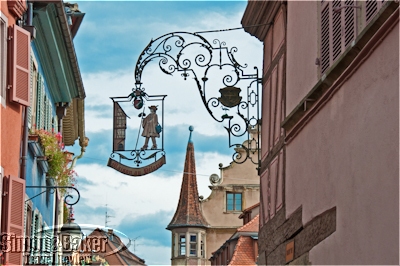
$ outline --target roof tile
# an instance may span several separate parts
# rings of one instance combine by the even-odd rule
[[[170,229],[174,227],[189,226],[196,226],[207,227],[208,224],[202,214],[200,207],[196,176],[196,172],[194,150],[194,146],[192,141],[189,141],[187,147],[184,170],[179,201],[176,211],[170,223],[166,229]]]

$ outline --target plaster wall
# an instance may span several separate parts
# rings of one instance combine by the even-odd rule
[[[360,67],[342,86],[319,112],[287,146],[286,153],[287,166],[286,173],[286,217],[295,211],[299,206],[303,207],[303,225],[317,215],[332,207],[337,206],[336,231],[310,251],[310,260],[312,264],[330,264],[334,265],[353,264],[399,264],[399,169],[398,165],[399,159],[399,28],[398,24]],[[288,109],[293,108],[295,102],[305,95],[306,83],[295,84],[293,80],[288,86]],[[287,80],[303,75],[312,79],[314,71],[308,66],[294,68],[295,61],[301,59],[290,51],[296,60],[287,63],[291,73]],[[295,21],[298,27],[290,26],[290,35],[296,36],[295,29],[303,24],[307,25],[302,17]],[[301,43],[298,38],[297,44],[299,50],[310,51],[313,43]],[[292,15],[295,7],[294,1],[289,9]],[[305,39],[314,38],[309,30]],[[306,17],[312,20],[312,12],[308,12]],[[299,5],[298,13],[305,8]],[[308,50],[299,48],[309,46]]]
[[[314,63],[318,57],[318,46],[319,34],[318,23],[318,1],[288,1],[287,6],[287,43],[286,76],[286,114],[290,114],[291,112],[307,94],[312,87],[318,82],[318,66]]]
[[[222,229],[211,229],[207,230],[207,243],[206,258],[209,259],[211,258],[213,252],[217,251],[236,231],[236,228],[232,229],[226,229],[220,228]]]
[[[204,217],[211,226],[237,227],[242,225],[242,220],[237,217],[243,212],[239,211],[226,211],[226,191],[235,192],[242,192],[242,210],[255,204],[259,201],[259,186],[246,187],[240,186],[236,189],[235,187],[230,186],[228,187],[219,187],[213,190],[211,194],[205,201],[201,202],[202,213]]]
[[[0,111],[0,124],[1,128],[0,133],[0,166],[4,168],[4,175],[8,175],[19,176],[20,147],[21,142],[22,124],[22,117],[21,115],[22,109],[21,105],[8,101],[8,91],[7,89],[6,104],[6,108],[1,104]],[[13,15],[9,13],[7,1],[0,1],[0,10],[3,15],[7,18],[8,25],[9,27],[15,24],[15,19]]]
[[[232,184],[259,184],[259,177],[256,170],[257,166],[256,164],[252,163],[250,159],[243,163],[239,164],[233,162],[228,166],[222,169],[222,181],[221,185]],[[253,155],[256,159],[257,154]]]
[[[226,212],[226,192],[235,192],[242,193],[242,210],[243,210],[259,202],[259,177],[256,170],[256,165],[249,160],[241,164],[231,162],[229,166],[221,168],[220,176],[221,180],[219,185],[211,186],[212,192],[207,198],[200,202],[201,209],[204,217],[211,226],[237,227],[242,225],[242,220],[238,218],[242,211],[230,212]]]

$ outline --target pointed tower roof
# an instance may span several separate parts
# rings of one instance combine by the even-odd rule
[[[196,172],[194,152],[194,146],[191,138],[192,136],[193,126],[189,127],[190,132],[189,141],[187,147],[185,163],[180,195],[178,205],[175,213],[172,219],[167,228],[170,230],[174,228],[181,227],[186,227],[190,226],[199,227],[208,227],[208,224],[202,214],[200,209],[200,205],[197,185]]]

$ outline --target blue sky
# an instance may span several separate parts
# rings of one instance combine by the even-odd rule
[[[116,96],[128,96],[135,84],[134,69],[139,55],[151,40],[170,32],[179,31],[193,32],[241,27],[240,23],[247,1],[77,1],[80,10],[86,14],[74,42],[86,92],[86,135],[91,139],[85,156],[78,161],[76,168],[81,199],[74,209],[76,222],[84,224],[97,224],[104,227],[106,204],[110,215],[109,224],[136,241],[135,254],[146,260],[147,265],[170,265],[170,232],[165,229],[174,214],[178,201],[187,142],[189,135],[188,126],[193,125],[195,129],[193,136],[196,160],[199,194],[207,197],[209,193],[209,176],[214,173],[219,173],[218,164],[222,162],[225,167],[232,161],[233,150],[228,148],[228,137],[225,129],[210,116],[203,105],[195,84],[190,78],[186,81],[178,74],[171,76],[166,75],[155,66],[149,65],[143,74],[142,79],[146,85],[146,92],[150,94],[166,94],[165,107],[164,139],[167,164],[154,173],[140,177],[130,177],[117,172],[106,165],[112,150],[112,102],[109,97]],[[262,43],[242,30],[202,34],[211,42],[214,38],[226,42],[228,47],[236,46],[239,50],[235,55],[239,63],[248,63],[250,71],[257,65],[261,70],[262,58]],[[129,122],[127,133],[127,144],[132,145],[136,142],[139,125],[137,117],[138,110],[128,106],[127,111],[132,118]],[[72,150],[79,155],[79,147],[77,142]],[[141,147],[144,140],[141,136],[138,141]]]

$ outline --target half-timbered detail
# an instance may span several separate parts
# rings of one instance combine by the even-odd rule
[[[391,219],[397,214],[398,206],[398,190],[390,187],[398,185],[398,166],[392,159],[398,157],[398,147],[391,145],[398,140],[398,130],[392,130],[398,119],[398,63],[399,1],[322,0],[318,1],[249,1],[241,23],[246,31],[264,43],[261,167],[259,172],[261,185],[260,202],[260,220],[258,265],[355,264],[396,264],[398,260],[398,236],[391,233],[398,230],[397,219]],[[281,10],[283,15],[283,28],[278,24]],[[282,29],[283,33],[275,32]],[[283,43],[280,36],[284,36]]]
[[[262,103],[262,129],[260,178],[261,191],[260,200],[260,228],[263,228],[266,223],[281,209],[284,203],[284,188],[283,184],[284,180],[284,163],[285,158],[284,153],[284,131],[281,124],[285,116],[285,79],[286,73],[285,69],[286,45],[286,6],[274,1],[268,2],[259,1],[248,5],[246,12],[242,20],[243,26],[270,23],[272,24],[261,27],[248,28],[247,31],[265,43],[264,44],[263,96]],[[255,18],[264,18],[260,21]]]

